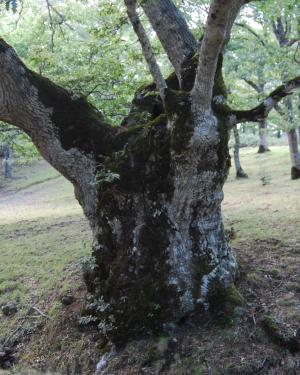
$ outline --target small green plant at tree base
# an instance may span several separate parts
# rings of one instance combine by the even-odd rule
[[[92,256],[86,256],[81,258],[76,262],[76,266],[83,272],[93,271],[97,267],[95,258]]]
[[[97,173],[95,177],[95,185],[100,189],[102,188],[104,183],[112,183],[120,179],[120,175],[109,170],[106,170],[104,169],[98,172]]]
[[[90,315],[86,315],[88,316],[82,316],[79,320],[79,325],[82,326],[86,326],[92,323],[95,323],[97,320],[97,318]]]

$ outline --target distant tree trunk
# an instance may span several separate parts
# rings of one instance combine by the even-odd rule
[[[3,162],[2,160],[3,165],[3,169],[4,177],[7,178],[12,178],[12,168],[10,156],[10,151],[8,145],[4,145],[3,148],[2,155],[3,153]]]
[[[271,150],[268,147],[266,133],[266,125],[267,127],[266,121],[261,121],[258,126],[259,128],[259,146],[258,153],[264,153]]]
[[[300,155],[298,146],[298,142],[296,128],[292,127],[294,124],[293,109],[293,105],[292,101],[290,97],[288,97],[285,102],[286,104],[288,115],[289,125],[293,128],[290,128],[287,132],[289,147],[291,163],[291,176],[292,180],[300,178]]]
[[[293,128],[287,132],[289,147],[290,151],[291,165],[292,163],[291,172],[291,177],[292,179],[296,179],[300,178],[300,155],[299,151],[298,144],[296,129]]]
[[[233,129],[234,136],[235,140],[234,147],[234,160],[236,172],[236,178],[248,178],[248,176],[244,171],[241,165],[240,160],[240,156],[239,152],[240,148],[240,141],[239,132],[236,126],[234,126]]]
[[[300,94],[298,94],[298,113],[300,116]],[[300,125],[298,128],[298,142],[300,146]],[[300,30],[299,28],[299,32],[300,34]]]
[[[277,131],[276,135],[279,140],[281,137],[281,130],[280,129],[278,130]]]

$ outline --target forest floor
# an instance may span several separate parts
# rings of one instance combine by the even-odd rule
[[[236,309],[233,316],[225,324],[203,316],[199,318],[192,317],[179,327],[172,337],[163,336],[131,342],[121,353],[110,359],[106,374],[128,375],[153,374],[185,375],[252,374],[300,374],[300,350],[295,332],[300,332],[300,181],[291,181],[288,151],[286,147],[272,147],[272,152],[257,155],[255,148],[241,149],[241,161],[250,179],[235,180],[233,167],[225,188],[225,197],[223,205],[224,220],[240,265],[240,274],[237,286],[246,301],[245,306]],[[73,187],[44,162],[16,169],[14,179],[0,186],[0,307],[4,313],[0,314],[0,353],[2,345],[15,347],[16,366],[6,374],[35,374],[33,369],[50,370],[56,369],[56,373],[66,375],[92,375],[103,352],[96,330],[80,327],[79,321],[85,293],[80,274],[80,266],[90,252],[90,232],[81,210],[73,195]],[[65,305],[70,297],[75,297],[71,304]]]

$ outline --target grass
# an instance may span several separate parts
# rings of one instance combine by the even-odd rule
[[[298,243],[300,239],[300,231],[295,230],[300,224],[299,207],[299,196],[300,190],[299,181],[292,181],[290,178],[290,163],[288,151],[286,147],[273,147],[271,152],[264,154],[256,154],[254,149],[242,149],[241,156],[243,168],[249,176],[249,179],[235,181],[233,167],[225,188],[225,197],[223,205],[223,210],[226,226],[233,225],[238,232],[238,241],[257,238],[264,239],[270,238],[284,240],[293,243]],[[269,177],[269,183],[264,186],[261,179],[264,177]]]
[[[0,321],[0,341],[4,340],[16,324],[17,319],[24,314],[29,305],[36,305],[43,311],[49,308],[48,298],[57,287],[57,283],[61,282],[60,289],[64,289],[63,282],[65,270],[82,257],[89,254],[90,244],[90,231],[81,209],[73,196],[73,186],[43,161],[32,166],[24,166],[15,171],[15,178],[6,183],[4,189],[0,190],[0,231],[1,235],[0,292],[0,305],[13,302],[19,304],[20,308],[19,314],[13,319],[6,319],[2,317]]]
[[[239,310],[229,326],[220,326],[204,317],[200,324],[192,320],[179,328],[174,341],[163,338],[154,343],[146,340],[132,343],[125,348],[122,357],[112,362],[110,372],[116,374],[142,374],[145,368],[151,373],[163,373],[171,375],[200,374],[296,374],[295,366],[300,363],[299,355],[291,355],[284,349],[271,343],[260,325],[264,315],[272,316],[290,330],[296,330],[300,323],[300,218],[299,213],[300,181],[291,181],[289,156],[287,147],[272,147],[272,152],[265,154],[256,154],[256,149],[241,149],[242,166],[249,176],[248,180],[235,180],[233,168],[224,189],[223,213],[226,228],[232,228],[235,235],[232,242],[240,264],[239,289],[247,301],[245,308]],[[0,305],[9,302],[18,302],[21,307],[17,315],[11,318],[0,317],[0,343],[18,326],[29,305],[35,305],[49,317],[31,317],[18,333],[23,335],[18,347],[20,362],[29,366],[51,369],[56,366],[60,374],[92,374],[101,351],[95,331],[82,332],[77,327],[85,292],[75,264],[84,256],[89,254],[91,238],[87,223],[78,204],[74,199],[72,186],[42,161],[36,165],[25,167],[15,173],[19,178],[5,184],[0,191],[0,231],[1,235],[0,292]],[[76,295],[76,303],[66,307],[60,303],[60,296],[69,291]],[[26,374],[26,370],[15,368],[15,374]],[[267,185],[262,184],[262,177],[267,177]],[[24,337],[32,340],[24,342]]]

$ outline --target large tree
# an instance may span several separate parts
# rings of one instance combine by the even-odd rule
[[[140,20],[136,0],[125,0],[128,16],[139,39],[143,54],[155,82],[136,91],[130,113],[123,121],[121,127],[113,127],[105,121],[103,115],[84,99],[77,96],[27,68],[18,57],[15,51],[4,40],[0,39],[0,120],[21,128],[32,140],[43,157],[74,185],[76,197],[89,221],[93,234],[93,259],[85,270],[85,280],[91,297],[86,309],[98,317],[102,331],[119,345],[132,335],[158,330],[169,323],[175,322],[197,310],[223,310],[227,297],[235,291],[233,284],[237,270],[237,263],[224,233],[221,212],[224,185],[230,164],[228,149],[228,136],[230,129],[238,123],[250,121],[262,122],[274,106],[300,84],[299,76],[290,80],[275,90],[256,107],[248,110],[231,109],[226,102],[227,93],[222,74],[223,50],[229,40],[232,26],[245,0],[212,0],[201,43],[197,43],[183,16],[171,0],[145,0],[140,3],[176,72],[166,79],[162,75],[146,31]]]

